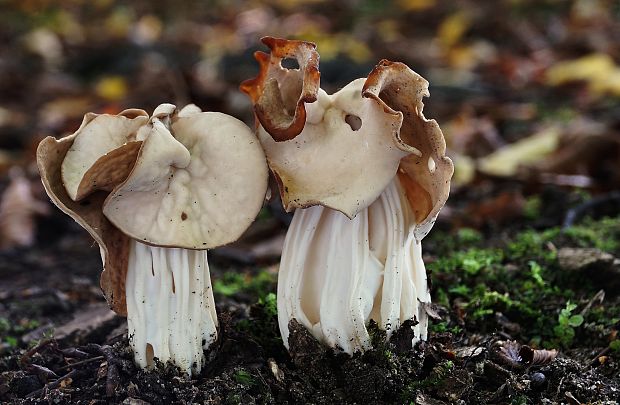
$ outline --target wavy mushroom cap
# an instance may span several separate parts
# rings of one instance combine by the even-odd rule
[[[102,207],[107,194],[103,191],[95,192],[84,198],[79,202],[74,201],[68,194],[61,176],[61,165],[74,141],[76,133],[58,140],[50,136],[41,141],[37,149],[37,164],[45,190],[54,204],[62,211],[68,215],[89,232],[99,245],[105,271],[101,275],[100,284],[106,299],[112,309],[120,315],[126,315],[125,284],[127,269],[129,246],[129,238],[108,221],[103,214]]]
[[[197,249],[213,248],[236,240],[254,220],[262,205],[267,190],[268,170],[264,154],[252,131],[240,121],[224,114],[213,112],[201,112],[195,108],[186,108],[177,114],[172,105],[168,104],[157,108],[133,169],[125,181],[113,190],[106,200],[103,209],[105,216],[121,230],[132,238],[151,245]]]
[[[107,301],[115,312],[126,316],[125,286],[130,237],[154,245],[202,249],[218,246],[235,240],[251,224],[261,207],[266,193],[268,172],[264,154],[252,131],[240,121],[220,113],[202,113],[198,107],[190,105],[178,112],[173,104],[162,104],[155,111],[150,125],[142,110],[128,110],[117,116],[87,114],[81,127],[76,133],[58,140],[48,136],[37,147],[37,161],[43,184],[53,203],[87,230],[100,246],[104,269],[101,278],[101,286]],[[78,201],[68,193],[77,190]],[[70,167],[75,167],[81,174],[72,173]],[[93,182],[94,178],[106,180]]]
[[[308,117],[301,133],[292,139],[284,142],[278,142],[261,126],[259,130],[259,137],[268,159],[269,164],[279,183],[283,205],[288,210],[316,205],[321,205],[340,211],[351,218],[374,201],[395,177],[401,158],[417,151],[399,140],[400,117],[384,113],[382,106],[374,100],[362,97],[363,79],[357,79],[330,96],[320,89],[317,102],[305,105]]]
[[[396,174],[400,178],[415,215],[415,235],[418,240],[423,238],[430,230],[439,211],[448,197],[453,167],[451,160],[445,154],[445,140],[437,122],[424,118],[422,98],[429,95],[427,81],[402,63],[382,60],[365,79],[355,80],[331,97],[319,89],[318,54],[313,43],[267,38],[262,40],[271,49],[271,55],[260,52],[255,54],[260,66],[259,76],[243,83],[241,89],[249,95],[254,105],[259,137],[267,155],[269,164],[278,181],[282,200],[286,210],[321,205],[338,210],[351,217],[374,201]],[[284,57],[296,57],[300,69],[285,69],[281,64]]]
[[[264,37],[261,41],[270,48],[270,53],[256,52],[254,55],[260,66],[259,76],[243,82],[240,87],[252,100],[257,118],[277,142],[289,140],[298,135],[304,127],[306,119],[305,103],[311,103],[316,101],[319,89],[320,75],[318,68],[319,58],[315,44],[303,41]],[[286,59],[293,59],[299,64],[299,69],[290,69],[283,67],[282,62]]]
[[[386,113],[402,119],[399,135],[403,142],[413,147],[421,153],[411,154],[400,160],[399,177],[406,191],[407,197],[416,217],[415,238],[421,240],[430,231],[440,210],[444,205],[449,195],[451,178],[454,170],[453,162],[446,155],[445,139],[439,126],[435,120],[427,120],[424,115],[422,98],[429,96],[428,82],[403,63],[381,60],[369,75],[364,85],[363,92],[364,96],[375,100],[382,105]]]
[[[139,150],[141,142],[136,141],[136,134],[141,127],[148,122],[148,115],[145,111],[136,109],[124,110],[119,115],[98,114],[90,113],[86,114],[80,127],[74,134],[73,141],[61,165],[61,177],[68,194],[73,201],[78,201],[96,190],[102,190],[111,191],[113,187],[125,179],[130,172]]]

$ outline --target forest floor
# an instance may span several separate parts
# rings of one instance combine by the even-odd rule
[[[425,259],[432,279],[435,319],[431,320],[429,340],[411,349],[405,344],[411,337],[407,323],[387,343],[381,331],[371,325],[375,349],[352,358],[321,347],[304,328],[293,324],[290,355],[284,348],[278,333],[275,290],[277,260],[264,257],[258,266],[243,247],[247,240],[211,253],[212,273],[220,322],[220,339],[207,355],[208,362],[201,374],[188,379],[171,366],[160,364],[155,371],[140,370],[134,365],[126,334],[126,321],[108,310],[97,285],[100,266],[98,250],[77,227],[59,213],[44,219],[36,249],[2,254],[0,272],[0,402],[7,403],[143,404],[196,403],[405,403],[428,404],[461,403],[473,404],[494,403],[534,404],[545,403],[616,403],[620,397],[620,295],[620,216],[601,216],[618,206],[612,201],[593,201],[586,196],[550,190],[530,200],[517,226],[479,231],[466,227],[451,229],[454,218],[443,218],[425,242]],[[276,240],[284,231],[285,213],[267,209],[249,233],[250,239],[267,232]],[[567,213],[575,220],[572,226],[561,228]]]
[[[422,0],[325,2],[320,0],[205,1],[139,0],[66,1],[40,0],[0,3],[0,404],[324,403],[509,404],[620,403],[620,40],[620,9],[617,2],[604,0],[500,0],[483,2]],[[430,81],[430,97],[424,99],[424,114],[440,123],[455,169],[451,194],[422,250],[432,284],[433,308],[428,340],[409,350],[407,324],[389,342],[372,326],[375,349],[352,358],[323,349],[303,328],[293,327],[290,353],[285,350],[278,332],[275,295],[278,261],[290,216],[276,206],[267,206],[240,242],[208,252],[221,332],[201,374],[188,379],[166,364],[150,371],[139,370],[133,363],[126,335],[126,321],[109,310],[98,287],[101,268],[99,248],[79,226],[52,206],[45,194],[33,159],[37,143],[47,135],[60,137],[75,131],[87,111],[115,114],[128,107],[152,111],[159,103],[196,104],[205,111],[221,111],[254,125],[251,103],[238,89],[241,82],[258,74],[253,52],[266,49],[258,38],[267,35],[315,42],[320,56],[321,87],[330,93],[367,74],[383,58],[403,62]]]

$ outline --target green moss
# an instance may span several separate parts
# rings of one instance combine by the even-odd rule
[[[219,294],[225,296],[233,296],[242,293],[248,294],[256,298],[266,296],[269,292],[274,291],[277,275],[264,269],[253,275],[249,273],[227,272],[213,281],[213,290],[215,294]]]
[[[458,326],[450,326],[448,322],[445,321],[437,323],[433,323],[429,325],[429,329],[431,333],[444,333],[448,332],[453,334],[454,335],[460,334],[459,333],[463,330]]]
[[[39,320],[31,319],[23,319],[19,322],[15,323],[6,318],[0,317],[0,343],[4,342],[13,348],[20,346],[20,337],[30,331],[40,326]]]
[[[586,305],[575,307],[567,302],[580,303],[586,297],[592,297],[600,287],[593,286],[590,280],[579,274],[568,274],[559,267],[556,250],[563,246],[596,247],[604,251],[615,252],[620,248],[620,218],[607,218],[596,221],[586,220],[579,225],[563,231],[558,227],[540,231],[526,230],[492,248],[482,248],[484,241],[480,242],[471,230],[456,233],[448,240],[439,242],[441,246],[467,246],[460,249],[442,251],[443,255],[427,266],[433,275],[433,286],[434,301],[448,308],[459,308],[459,318],[465,323],[465,328],[483,333],[496,331],[502,326],[494,319],[501,312],[509,321],[521,326],[520,335],[514,337],[536,344],[568,348],[574,345],[579,333],[586,338],[594,336],[602,341],[610,332],[614,324],[611,314],[618,313],[619,308],[614,307],[613,302],[593,306],[581,317],[578,313]],[[444,321],[430,326],[432,332],[449,332],[457,325],[453,322]]]
[[[234,375],[234,378],[236,382],[241,384],[244,385],[250,386],[255,384],[256,383],[255,378],[252,376],[253,375],[244,369],[238,369]]]
[[[440,258],[428,266],[432,272],[454,272],[463,269],[469,276],[475,276],[481,271],[501,262],[503,258],[503,252],[498,249],[484,249],[472,248],[465,251],[458,251],[448,256]]]
[[[526,219],[530,220],[534,220],[540,217],[542,201],[539,195],[529,197],[526,201],[523,210],[523,214]]]
[[[282,339],[279,330],[277,316],[277,298],[275,293],[269,293],[263,297],[259,297],[258,302],[251,307],[249,319],[242,319],[235,324],[238,331],[246,333],[252,336],[252,339],[259,343],[262,347],[271,352],[277,352],[283,345]]]
[[[556,251],[549,248],[549,242],[559,235],[560,231],[559,228],[552,228],[543,232],[539,232],[532,230],[527,230],[518,234],[513,241],[509,242],[507,246],[507,255],[510,260],[518,261],[526,259],[533,260],[542,257],[546,262],[555,259],[556,255]]]
[[[457,231],[456,238],[460,244],[467,245],[474,245],[478,244],[483,241],[483,237],[481,233],[475,229],[467,228],[462,228]]]
[[[582,224],[566,229],[564,233],[566,238],[575,245],[581,247],[595,247],[601,250],[609,252],[617,252],[620,248],[620,218],[604,218],[597,221],[590,219],[586,219]]]
[[[270,293],[263,297],[259,297],[258,304],[263,307],[263,310],[266,316],[277,316],[277,298],[275,293]]]

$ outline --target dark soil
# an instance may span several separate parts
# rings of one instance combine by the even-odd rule
[[[549,325],[538,326],[528,318],[528,301],[515,292],[509,296],[523,306],[506,308],[506,303],[463,303],[452,287],[462,285],[474,288],[476,280],[445,265],[440,256],[472,251],[471,243],[488,248],[503,246],[505,253],[515,248],[512,238],[523,240],[523,228],[506,231],[501,241],[495,238],[472,241],[463,232],[455,234],[439,221],[436,238],[427,241],[429,268],[434,271],[435,312],[443,319],[432,321],[430,340],[409,349],[411,325],[407,323],[386,343],[382,332],[370,325],[376,349],[351,357],[323,348],[300,324],[291,323],[290,354],[284,349],[278,331],[273,292],[275,286],[273,277],[263,280],[259,266],[243,264],[235,245],[213,255],[213,275],[220,320],[220,339],[207,355],[209,362],[200,375],[188,379],[172,366],[160,364],[155,371],[139,370],[134,364],[127,340],[125,322],[106,308],[96,283],[100,266],[97,248],[78,229],[59,215],[45,221],[57,221],[55,237],[40,240],[35,250],[3,253],[0,269],[0,312],[1,324],[0,401],[11,404],[50,403],[97,404],[244,403],[405,403],[428,404],[459,403],[617,403],[620,395],[620,355],[613,343],[618,333],[618,293],[610,289],[604,302],[587,295],[613,282],[614,261],[594,259],[572,271],[584,274],[595,269],[600,279],[593,284],[582,284],[572,275],[564,284],[575,291],[566,297],[575,301],[586,318],[570,340],[555,330],[558,314],[567,302],[554,289],[532,288],[545,302]],[[515,253],[506,253],[500,266],[481,269],[488,291],[503,291],[499,269],[527,269]],[[554,237],[555,250],[573,246],[573,250],[596,246],[596,242],[571,232]],[[543,252],[531,250],[527,260],[538,260],[544,268],[542,277],[555,283],[551,274],[564,259],[545,261]],[[261,234],[255,229],[283,230],[272,217],[259,221],[249,235]],[[245,275],[243,287],[234,286],[229,270]],[[551,351],[530,349],[528,345],[560,350],[558,355]],[[538,227],[536,217],[526,227]],[[582,207],[578,198],[569,205]],[[440,296],[445,289],[448,306]],[[43,229],[52,226],[52,222],[40,224]],[[611,245],[611,257],[619,251]],[[592,318],[602,310],[605,317]],[[489,311],[478,317],[476,310]],[[564,196],[562,204],[574,197]],[[591,225],[601,228],[604,222]]]

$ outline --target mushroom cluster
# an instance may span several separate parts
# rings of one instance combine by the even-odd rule
[[[142,110],[126,110],[117,115],[87,113],[80,128],[73,134],[58,140],[49,136],[41,142],[37,151],[37,161],[45,189],[54,203],[86,229],[99,244],[104,268],[101,278],[101,285],[108,302],[117,313],[127,316],[130,341],[137,363],[143,367],[152,366],[156,357],[163,362],[170,360],[188,374],[199,372],[205,360],[203,349],[216,340],[218,323],[211,286],[206,250],[235,241],[254,220],[263,203],[267,188],[268,171],[264,153],[251,130],[239,120],[221,113],[200,111],[198,107],[191,105],[179,110],[172,104],[161,104],[150,116]]]
[[[424,118],[422,98],[428,95],[428,82],[401,62],[381,61],[365,79],[356,79],[331,96],[320,89],[319,56],[313,43],[265,37],[262,42],[270,48],[270,53],[258,52],[254,55],[261,66],[258,76],[241,84],[241,88],[252,100],[257,121],[257,133],[266,155],[269,166],[277,181],[283,205],[287,211],[295,211],[284,245],[278,280],[278,315],[281,334],[288,348],[289,323],[295,319],[326,345],[350,354],[368,349],[371,344],[366,325],[372,319],[389,335],[407,320],[414,320],[412,345],[427,335],[427,308],[430,298],[426,272],[422,258],[421,241],[433,226],[435,219],[448,196],[453,164],[445,154],[445,140],[437,122]],[[299,69],[289,69],[281,66],[284,59],[296,59]]]

